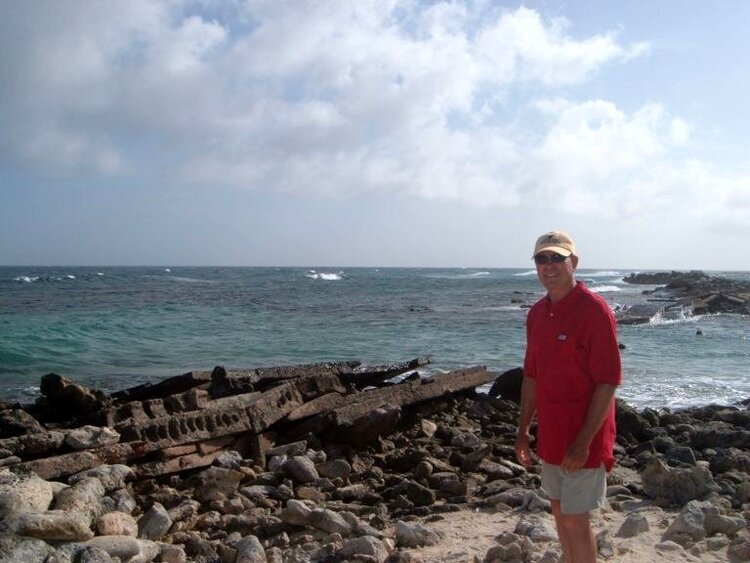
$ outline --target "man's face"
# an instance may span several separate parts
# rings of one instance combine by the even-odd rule
[[[542,251],[535,256],[546,257],[546,263],[541,263],[535,260],[538,278],[543,286],[550,293],[564,292],[572,288],[575,284],[575,279],[574,274],[578,261],[578,257],[572,255],[559,262],[562,257],[551,251]]]

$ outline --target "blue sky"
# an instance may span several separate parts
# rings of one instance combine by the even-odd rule
[[[750,4],[742,1],[544,2],[331,0],[62,2],[40,0],[0,4],[0,265],[249,265],[528,267],[534,239],[547,230],[564,228],[577,240],[582,268],[628,268],[750,270],[746,239],[750,231],[750,149],[745,107],[750,78],[748,71]]]

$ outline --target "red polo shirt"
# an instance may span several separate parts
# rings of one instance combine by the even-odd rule
[[[622,377],[615,318],[606,300],[588,289],[581,281],[561,300],[553,305],[546,295],[530,309],[527,319],[527,347],[524,365],[524,375],[536,379],[537,447],[539,457],[550,464],[560,465],[568,449],[583,425],[595,387],[599,384],[620,384]],[[591,442],[586,468],[596,468],[603,462],[608,472],[614,463],[613,448],[616,436],[614,400],[600,429]]]

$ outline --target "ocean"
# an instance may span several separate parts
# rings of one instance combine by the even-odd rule
[[[195,370],[210,370],[215,366],[248,368],[327,361],[358,360],[368,363],[388,363],[430,354],[433,362],[421,370],[422,376],[480,364],[500,373],[523,364],[526,308],[544,294],[532,269],[286,268],[164,267],[0,267],[0,399],[29,403],[39,396],[40,376],[53,371],[82,384],[109,392]],[[678,314],[669,318],[653,318],[649,324],[618,327],[625,379],[617,395],[638,408],[675,408],[713,403],[732,404],[750,397],[750,325],[748,317],[732,315],[691,316]],[[646,300],[642,292],[653,287],[630,285],[622,281],[628,270],[578,270],[577,277],[615,306],[627,306]],[[710,273],[749,280],[750,273]]]

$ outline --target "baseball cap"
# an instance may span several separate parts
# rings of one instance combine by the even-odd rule
[[[537,239],[535,246],[533,256],[543,251],[549,251],[557,253],[563,256],[575,255],[576,249],[573,241],[568,234],[562,231],[556,230],[544,234]]]

